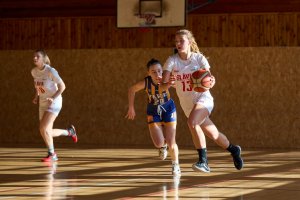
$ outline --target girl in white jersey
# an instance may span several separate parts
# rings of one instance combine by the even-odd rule
[[[74,126],[70,125],[67,129],[53,129],[53,124],[60,111],[62,107],[62,98],[61,94],[65,89],[65,85],[63,81],[56,70],[50,66],[50,60],[45,51],[43,50],[38,50],[34,52],[33,62],[36,67],[31,70],[32,75],[34,80],[35,91],[36,91],[33,101],[34,105],[35,104],[39,103],[39,118],[40,122],[39,129],[43,139],[48,149],[48,153],[46,157],[41,160],[45,162],[54,161],[58,160],[57,156],[54,150],[53,137],[62,136],[70,136],[76,144],[78,139]]]
[[[212,139],[221,147],[228,150],[232,155],[235,167],[239,170],[243,168],[243,161],[241,157],[241,147],[236,145],[232,145],[224,134],[220,133],[209,117],[214,105],[213,98],[209,90],[204,92],[196,92],[191,88],[190,79],[192,73],[200,68],[208,70],[210,69],[208,61],[200,52],[193,35],[189,30],[180,30],[176,32],[175,37],[176,49],[177,53],[168,58],[163,68],[164,71],[162,80],[163,89],[168,87],[169,78],[171,74],[175,75],[176,79],[175,83],[176,87],[176,91],[180,101],[180,104],[185,114],[188,118],[188,125],[191,132],[194,145],[198,152],[199,156],[199,161],[193,164],[192,168],[196,171],[210,172],[210,169],[208,165],[206,149],[206,140],[205,135]]]

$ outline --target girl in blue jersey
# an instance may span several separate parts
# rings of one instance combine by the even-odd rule
[[[176,108],[174,102],[170,97],[168,89],[162,91],[159,85],[159,80],[162,76],[162,67],[160,62],[156,59],[152,59],[147,63],[148,75],[150,75],[146,77],[141,81],[129,88],[128,94],[129,106],[126,118],[133,120],[136,114],[135,112],[134,105],[135,93],[143,89],[148,95],[147,116],[148,125],[150,133],[154,146],[159,149],[159,156],[163,161],[167,156],[167,148],[168,146],[171,157],[172,163],[172,175],[178,175],[181,173],[180,170],[178,156],[178,147],[175,140],[176,134],[177,117],[176,112]]]
[[[56,70],[50,66],[50,60],[45,51],[43,50],[38,50],[34,52],[33,60],[35,67],[31,71],[34,80],[34,84],[36,92],[33,101],[34,104],[39,104],[39,118],[40,122],[39,129],[43,139],[48,149],[48,153],[46,157],[41,160],[45,162],[55,161],[59,160],[54,150],[53,137],[64,136],[70,136],[76,144],[77,140],[77,135],[74,126],[70,125],[67,129],[53,129],[53,124],[60,111],[62,107],[62,94],[65,89],[65,85],[63,81]]]

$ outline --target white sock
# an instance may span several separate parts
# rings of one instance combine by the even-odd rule
[[[54,154],[55,150],[54,152],[54,147],[55,146],[51,145],[48,147],[48,151],[50,154]]]

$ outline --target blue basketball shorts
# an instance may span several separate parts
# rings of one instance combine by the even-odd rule
[[[171,99],[165,103],[161,105],[158,105],[148,104],[147,109],[147,117],[148,125],[152,125],[156,124],[163,125],[171,125],[176,124],[177,120],[176,106],[175,105],[174,101]]]

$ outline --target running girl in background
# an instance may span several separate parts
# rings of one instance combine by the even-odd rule
[[[53,137],[64,136],[70,136],[76,144],[78,138],[74,126],[70,125],[67,129],[53,129],[53,125],[55,120],[59,113],[62,107],[62,97],[61,95],[65,89],[65,85],[63,81],[56,70],[50,66],[50,60],[45,51],[43,50],[35,50],[33,58],[33,62],[35,66],[31,71],[34,80],[34,84],[36,92],[33,101],[34,105],[35,104],[39,103],[39,129],[42,137],[48,149],[48,153],[46,157],[41,160],[45,162],[53,161],[57,161],[58,159],[57,155],[54,150]]]
[[[171,73],[176,76],[175,87],[176,85],[176,92],[179,98],[181,107],[188,119],[188,124],[194,145],[198,152],[199,157],[199,161],[193,164],[192,168],[196,171],[210,172],[210,169],[208,165],[206,142],[205,134],[221,147],[228,150],[231,154],[233,158],[235,168],[239,170],[243,168],[243,161],[241,157],[241,147],[236,145],[231,144],[225,135],[218,131],[217,127],[214,124],[209,117],[212,111],[214,105],[213,98],[209,90],[202,92],[195,92],[191,86],[190,79],[192,73],[200,69],[210,70],[210,66],[207,60],[200,52],[194,37],[192,33],[188,30],[178,30],[175,35],[175,44],[177,53],[169,57],[163,67],[163,75],[161,89],[163,90],[167,88]]]
[[[129,106],[126,118],[133,120],[136,115],[134,105],[135,93],[141,90],[145,90],[148,95],[147,115],[148,125],[150,133],[154,146],[159,149],[159,156],[163,161],[167,156],[167,145],[170,152],[172,163],[172,175],[178,175],[181,173],[179,165],[178,154],[178,147],[175,140],[176,134],[177,117],[176,112],[176,108],[174,102],[170,97],[169,93],[168,88],[162,90],[159,85],[160,80],[162,75],[162,67],[159,61],[155,59],[152,59],[147,63],[148,75],[150,75],[146,77],[141,81],[129,88],[128,94]]]

